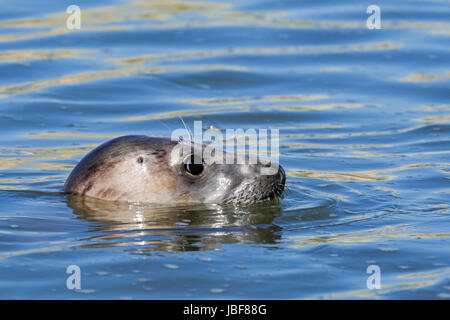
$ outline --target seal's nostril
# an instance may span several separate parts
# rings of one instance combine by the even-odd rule
[[[280,182],[283,186],[285,184],[286,180],[286,174],[283,168],[281,167],[283,166],[279,166],[279,170],[278,173],[280,177]]]
[[[261,163],[262,167],[267,167],[265,168],[270,167],[271,167],[272,164],[270,160],[269,162],[265,163],[266,162]]]

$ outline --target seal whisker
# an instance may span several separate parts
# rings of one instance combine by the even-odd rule
[[[191,130],[190,129],[186,124],[181,116],[182,115],[177,116],[179,117],[188,133],[189,136],[189,140],[192,141],[193,141],[192,138],[193,135]]]
[[[163,125],[169,130],[169,135],[172,131],[171,128],[167,125],[161,120],[157,119],[157,121],[161,123]]]

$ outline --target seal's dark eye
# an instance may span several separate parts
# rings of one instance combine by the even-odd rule
[[[137,162],[140,164],[142,164],[144,160],[143,157],[139,156],[137,159]]]
[[[204,168],[204,164],[203,163],[199,164],[196,164],[194,161],[194,155],[191,155],[184,164],[184,170],[192,175],[199,175],[203,172]]]

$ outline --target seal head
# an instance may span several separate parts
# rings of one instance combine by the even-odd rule
[[[190,148],[193,143],[184,141],[174,141],[168,138],[159,138],[144,136],[123,136],[109,141],[101,145],[86,155],[71,172],[64,186],[64,191],[73,194],[78,194],[100,199],[114,201],[124,201],[158,203],[252,203],[280,197],[283,191],[286,177],[283,168],[277,164],[275,173],[269,175],[262,173],[269,165],[259,163],[251,164],[246,156],[243,161],[231,164],[204,161],[203,157],[206,146],[202,145],[198,148]],[[186,154],[185,150],[187,145],[192,152]],[[196,157],[201,158],[200,162],[196,161]],[[223,153],[223,157],[227,157],[227,153]]]

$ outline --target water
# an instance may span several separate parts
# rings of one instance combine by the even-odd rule
[[[38,7],[30,0],[0,1],[0,299],[91,298],[217,298],[298,299],[317,298],[446,299],[450,298],[449,209],[449,62],[450,8],[447,1],[380,1],[382,30],[371,30],[366,28],[366,5],[358,1],[146,1],[76,1],[82,11],[82,30],[68,31],[65,26],[66,10],[71,1],[42,1]],[[288,192],[280,202],[238,208],[217,206],[157,207],[105,204],[92,201],[82,205],[78,199],[64,195],[60,190],[71,169],[89,150],[113,137],[129,134],[170,136],[171,130],[182,127],[178,115],[192,127],[194,119],[219,128],[280,128],[280,161],[288,173]],[[81,290],[66,289],[66,268],[73,264],[81,267]],[[381,273],[381,289],[367,289],[367,267],[377,265]]]

